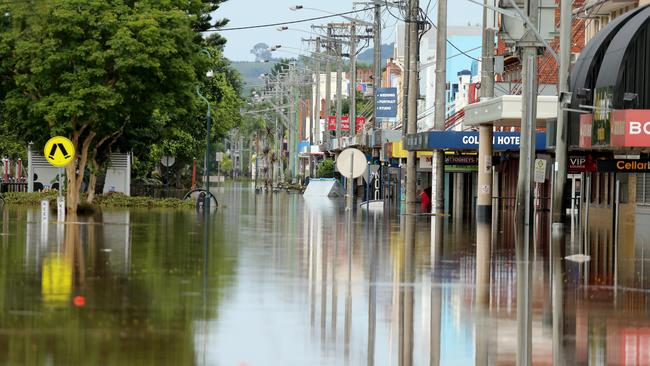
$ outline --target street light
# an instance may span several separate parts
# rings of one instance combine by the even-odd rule
[[[204,180],[206,195],[204,203],[204,207],[205,215],[208,216],[209,214],[211,197],[210,194],[209,169],[209,161],[211,154],[211,137],[210,139],[211,131],[211,107],[210,103],[206,97],[201,93],[200,87],[201,86],[197,85],[196,92],[200,99],[205,102],[207,106],[206,147],[205,170],[205,182]],[[206,73],[206,77],[211,78],[214,76],[214,72],[210,70]],[[206,54],[209,58],[213,58],[210,52],[203,48],[202,52]]]
[[[375,24],[368,22],[355,18],[346,16],[335,13],[321,9],[306,7],[305,7],[301,5],[295,5],[288,8],[293,11],[302,10],[310,10],[317,11],[325,13],[332,15],[338,15],[343,18],[351,22],[353,22],[366,26],[372,26]]]

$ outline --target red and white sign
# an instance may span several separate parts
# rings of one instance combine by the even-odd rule
[[[341,131],[346,132],[350,130],[349,116],[341,116]],[[362,129],[366,121],[365,117],[357,116],[356,121],[355,131],[358,132]],[[328,116],[328,130],[336,130],[336,116]]]
[[[650,110],[614,110],[611,114],[611,145],[614,147],[650,147]]]
[[[592,144],[592,132],[593,114],[580,114],[580,123],[579,146],[582,148],[591,148]]]
[[[361,117],[359,115],[356,119],[355,131],[358,133],[362,129],[366,122],[366,121],[365,117]]]

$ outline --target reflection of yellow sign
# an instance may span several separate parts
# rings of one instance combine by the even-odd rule
[[[72,288],[72,269],[70,265],[64,258],[56,257],[49,257],[44,260],[42,266],[42,296],[45,303],[52,305],[65,305],[69,300]]]
[[[63,167],[69,164],[73,159],[75,155],[75,148],[72,142],[66,138],[61,136],[57,136],[52,138],[45,144],[44,155],[47,161],[52,165],[56,167]]]

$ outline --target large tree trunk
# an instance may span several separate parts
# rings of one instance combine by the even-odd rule
[[[97,181],[97,177],[95,173],[90,173],[89,180],[89,184],[87,192],[88,192],[86,202],[91,205],[93,201],[95,196],[95,189]]]
[[[90,171],[89,182],[87,192],[87,197],[86,201],[89,205],[93,202],[95,195],[95,188],[97,180],[97,173],[99,170],[99,165],[96,159],[97,153],[97,148],[95,148],[93,152],[93,156],[89,163]]]
[[[69,214],[76,213],[80,202],[80,193],[88,157],[89,147],[95,136],[95,132],[89,132],[80,145],[80,136],[84,129],[82,128],[81,130],[73,131],[71,140],[75,147],[76,151],[76,160],[66,166],[67,185],[66,194],[66,210]]]

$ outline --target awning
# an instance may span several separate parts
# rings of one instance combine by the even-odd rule
[[[465,108],[465,118],[463,122],[464,126],[468,127],[472,127],[484,124],[492,124],[499,127],[520,127],[521,123],[522,109],[522,95],[504,95],[499,97],[468,105]],[[557,96],[545,96],[541,95],[537,97],[537,117],[536,126],[539,128],[545,127],[548,120],[557,118],[557,109],[558,107]]]

